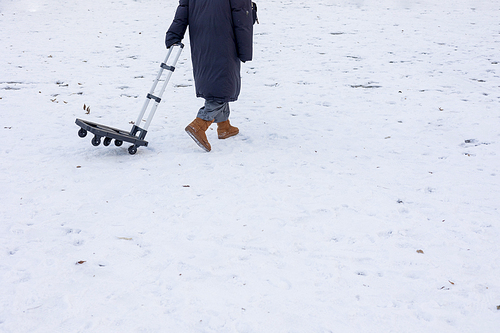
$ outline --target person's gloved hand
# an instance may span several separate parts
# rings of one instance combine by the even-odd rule
[[[178,44],[182,41],[175,39],[170,39],[169,41],[166,34],[165,40],[165,44],[167,49],[168,49],[173,45]]]

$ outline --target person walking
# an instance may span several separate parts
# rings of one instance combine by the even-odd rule
[[[183,40],[188,25],[196,95],[205,99],[204,106],[200,108],[195,119],[184,129],[196,143],[207,152],[212,149],[205,132],[213,122],[217,123],[218,139],[225,139],[238,134],[240,130],[229,122],[230,109],[228,103],[236,101],[240,93],[241,85],[240,68],[241,62],[252,61],[253,43],[253,17],[251,0],[180,0],[173,20],[166,34],[165,42],[167,49]]]

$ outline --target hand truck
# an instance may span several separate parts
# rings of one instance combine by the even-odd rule
[[[92,146],[99,146],[101,142],[101,138],[104,138],[103,142],[104,146],[109,146],[114,138],[116,146],[120,146],[125,142],[133,143],[128,149],[129,154],[133,155],[137,152],[137,148],[141,146],[148,146],[148,142],[144,140],[148,129],[166,88],[184,46],[181,42],[169,48],[164,62],[160,64],[160,69],[150,91],[147,95],[142,109],[130,132],[99,124],[77,118],[75,122],[80,128],[78,132],[79,137],[84,138],[89,131],[95,135],[91,140]],[[163,73],[163,70],[167,70],[167,74],[158,96],[154,95],[156,87]],[[154,102],[149,112],[145,125],[143,127],[139,127],[152,99]],[[178,49],[177,50],[170,65],[167,64],[174,48]]]

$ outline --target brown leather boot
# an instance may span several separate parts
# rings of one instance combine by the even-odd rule
[[[199,146],[207,152],[211,151],[211,147],[209,143],[205,132],[214,121],[207,121],[197,117],[197,118],[190,123],[185,129],[187,133]]]
[[[239,133],[239,129],[237,127],[231,126],[229,120],[223,122],[217,123],[218,127],[217,130],[219,139],[225,139],[238,134]]]

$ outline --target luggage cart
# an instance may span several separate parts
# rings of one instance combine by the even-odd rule
[[[87,132],[91,132],[95,135],[91,140],[92,146],[99,146],[103,137],[103,145],[108,147],[113,139],[116,146],[120,146],[125,142],[133,143],[128,149],[129,154],[133,155],[137,152],[137,148],[141,146],[148,146],[148,142],[144,140],[148,129],[154,115],[160,102],[171,76],[175,69],[176,64],[184,47],[183,43],[178,43],[169,48],[164,62],[160,64],[160,69],[149,93],[147,94],[145,102],[137,120],[129,132],[111,127],[76,118],[75,124],[81,127],[78,132],[79,137],[83,138],[87,136]],[[159,82],[164,70],[168,70],[165,79],[158,95],[154,95],[158,82]],[[154,102],[150,110],[145,124],[142,128],[140,125],[152,99]],[[169,59],[175,48],[177,50],[169,66]]]

